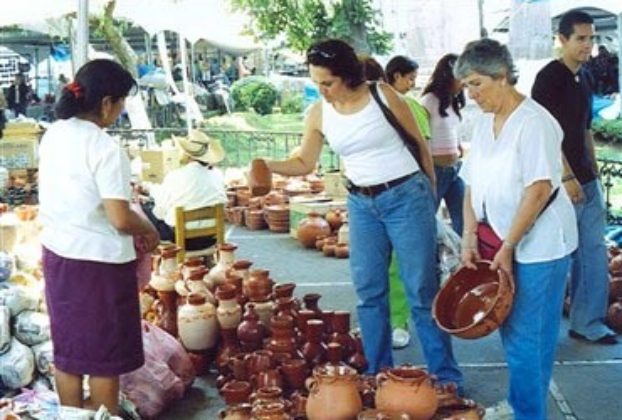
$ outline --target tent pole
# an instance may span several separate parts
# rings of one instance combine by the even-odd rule
[[[75,59],[74,63],[77,70],[88,61],[89,26],[88,15],[88,0],[78,0],[77,29]]]

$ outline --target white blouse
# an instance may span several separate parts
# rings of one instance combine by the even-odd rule
[[[493,125],[494,117],[491,113],[482,115],[474,126],[471,148],[459,173],[471,189],[471,204],[478,220],[486,218],[491,226],[502,239],[508,234],[526,188],[539,180],[550,180],[554,189],[559,187],[559,194],[517,245],[515,255],[517,261],[523,263],[541,262],[561,258],[571,253],[577,246],[578,236],[574,209],[561,183],[562,169],[561,144],[563,133],[558,123],[545,109],[530,98],[525,98],[507,119],[498,137],[494,137]]]

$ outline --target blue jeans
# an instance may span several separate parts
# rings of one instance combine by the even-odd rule
[[[582,186],[585,201],[574,205],[577,218],[579,237],[578,249],[573,254],[573,258],[570,282],[570,297],[571,301],[570,316],[570,328],[592,340],[596,340],[606,335],[614,333],[604,324],[608,305],[608,268],[607,253],[604,238],[606,219],[606,209],[602,192],[602,188],[598,179],[587,183]]]
[[[549,383],[551,378],[560,323],[566,280],[570,264],[570,255],[557,260],[529,264],[515,263],[514,270],[516,289],[511,312],[500,330],[509,371],[509,395],[508,400],[514,411],[515,420],[546,420],[546,402]]]
[[[408,180],[374,197],[353,193],[348,196],[348,215],[350,227],[350,263],[352,280],[358,297],[357,309],[362,335],[365,354],[369,362],[368,373],[377,373],[381,368],[393,366],[388,298],[388,274],[391,251],[395,250],[402,281],[404,285],[412,317],[429,371],[437,376],[441,382],[453,381],[461,386],[462,376],[453,355],[450,337],[438,328],[431,314],[432,302],[439,288],[436,266],[436,225],[433,196],[429,180],[419,172]]]
[[[463,204],[465,188],[464,181],[458,175],[462,162],[458,161],[455,165],[449,166],[434,166],[436,177],[436,209],[438,209],[440,202],[444,199],[451,218],[452,226],[455,232],[461,236],[463,228]]]

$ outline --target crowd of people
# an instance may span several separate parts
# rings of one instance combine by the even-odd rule
[[[453,353],[451,337],[438,327],[432,316],[432,302],[440,287],[437,269],[436,214],[442,200],[447,206],[453,228],[462,239],[462,264],[471,269],[482,257],[490,260],[490,270],[503,270],[515,283],[514,303],[500,333],[510,374],[507,400],[489,409],[487,418],[546,419],[546,397],[551,377],[566,287],[571,298],[569,337],[589,343],[616,344],[617,338],[604,322],[607,299],[607,263],[604,242],[605,210],[591,132],[591,86],[580,70],[589,63],[594,28],[591,16],[575,9],[562,17],[558,33],[563,55],[547,64],[538,74],[530,97],[516,89],[517,72],[507,47],[491,39],[470,42],[461,53],[441,56],[419,99],[409,95],[417,78],[418,63],[406,56],[394,56],[384,69],[369,57],[361,57],[344,41],[333,39],[315,43],[306,52],[310,76],[322,96],[307,112],[300,150],[285,160],[264,160],[270,171],[289,176],[306,175],[315,169],[325,140],[343,160],[347,180],[351,278],[358,298],[357,311],[370,375],[393,365],[392,348],[408,344],[408,322],[413,323],[428,369],[443,384],[452,384],[460,395],[465,395],[465,378]],[[40,208],[47,302],[51,319],[57,387],[63,405],[82,406],[81,375],[91,375],[91,399],[118,413],[118,375],[138,367],[143,361],[133,262],[136,256],[131,237],[141,237],[149,250],[174,233],[173,208],[223,202],[222,180],[212,166],[224,157],[215,143],[195,132],[191,141],[176,140],[187,159],[183,167],[168,175],[160,189],[152,191],[154,207],[143,206],[151,224],[132,210],[128,158],[103,129],[115,121],[135,83],[129,73],[110,60],[89,61],[63,89],[57,108],[59,119],[43,136],[40,153]],[[483,112],[474,125],[469,153],[464,157],[459,129],[466,93]],[[483,228],[497,237],[499,245],[486,256],[481,246]]]

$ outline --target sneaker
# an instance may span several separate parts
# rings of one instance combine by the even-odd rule
[[[485,409],[484,420],[514,420],[514,413],[512,408],[507,400],[503,400],[498,402],[492,406]]]
[[[410,341],[410,335],[407,329],[401,328],[394,328],[392,334],[392,347],[395,349],[399,349],[407,347]]]
[[[606,345],[613,345],[618,343],[616,336],[612,334],[607,334],[597,339],[593,340],[588,339],[587,337],[573,330],[569,330],[568,334],[571,338],[586,342],[588,343]]]

